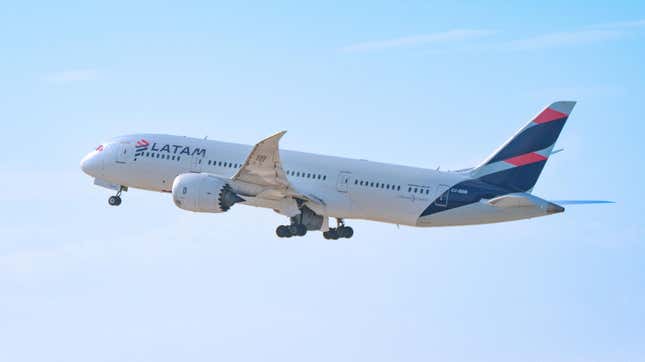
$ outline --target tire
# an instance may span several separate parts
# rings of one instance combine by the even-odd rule
[[[348,239],[352,237],[354,232],[353,233],[353,229],[351,227],[345,226],[346,227],[342,227],[339,231],[339,236],[343,238],[347,238]]]
[[[295,235],[300,236],[305,236],[307,232],[307,230],[306,226],[302,224],[298,224],[297,226],[296,224],[297,234]]]
[[[276,228],[276,235],[281,238],[283,238],[291,236],[291,234],[288,226],[281,225]]]
[[[329,231],[325,232],[323,232],[323,235],[326,239],[331,240],[337,240],[339,237],[338,232],[337,230],[332,228],[333,229],[329,229]]]
[[[120,205],[121,201],[119,197],[117,196],[110,196],[108,200],[109,205],[113,206],[117,206]]]

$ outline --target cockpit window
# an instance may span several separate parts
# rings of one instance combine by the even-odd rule
[[[96,148],[96,151],[100,152],[103,151],[104,147],[102,144],[100,145]]]

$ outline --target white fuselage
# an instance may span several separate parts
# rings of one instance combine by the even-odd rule
[[[443,194],[461,190],[450,190],[455,185],[470,178],[467,173],[449,172],[322,155],[280,149],[279,154],[282,166],[290,184],[301,193],[321,202],[325,207],[312,206],[316,212],[327,217],[369,220],[415,226],[435,226],[458,225],[498,222],[547,215],[533,209],[507,211],[490,205],[486,200],[443,212],[421,217],[425,209]],[[117,185],[162,192],[171,192],[173,182],[178,175],[189,173],[206,173],[229,179],[242,167],[254,146],[177,136],[156,134],[139,134],[116,138],[103,144],[100,149],[91,153],[84,159],[83,169],[104,186]],[[245,200],[242,204],[279,210],[281,206],[276,201],[244,194]],[[143,139],[148,141],[146,147],[137,147],[137,141]]]

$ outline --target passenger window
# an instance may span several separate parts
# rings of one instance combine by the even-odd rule
[[[323,178],[323,180],[326,180],[326,175],[324,175]]]
[[[357,185],[358,184],[358,180],[355,180],[354,184]]]
[[[361,179],[360,184],[360,186],[363,186],[363,182]]]
[[[370,187],[374,187],[374,183],[372,182],[370,182]]]
[[[397,187],[397,191],[400,191],[400,187],[401,189],[400,185],[398,186]]]

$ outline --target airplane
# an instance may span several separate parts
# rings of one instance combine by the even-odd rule
[[[289,224],[277,226],[276,233],[278,237],[304,236],[309,231],[321,231],[325,239],[352,238],[354,230],[344,222],[349,219],[361,219],[400,225],[423,227],[456,226],[504,222],[562,213],[566,204],[605,203],[609,201],[580,200],[548,201],[532,194],[532,190],[553,150],[555,143],[575,104],[571,101],[559,101],[549,105],[475,168],[456,171],[443,171],[279,149],[279,142],[287,131],[283,131],[257,142],[254,146],[203,139],[161,134],[137,134],[117,137],[103,143],[83,158],[80,165],[83,172],[94,178],[94,184],[117,191],[108,201],[109,205],[120,206],[122,192],[131,188],[170,193],[176,207],[193,212],[224,213],[237,204],[271,209],[289,218]],[[336,219],[336,226],[330,225],[330,219]]]

